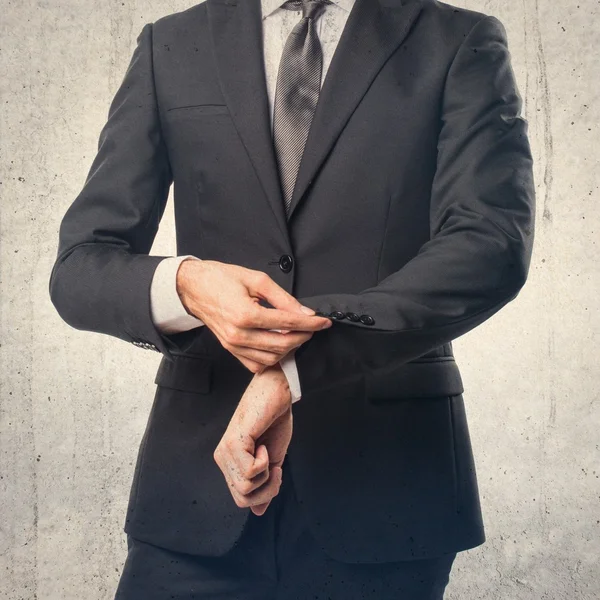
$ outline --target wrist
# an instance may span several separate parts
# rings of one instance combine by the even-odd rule
[[[255,374],[255,377],[266,379],[270,385],[275,386],[277,390],[277,396],[287,403],[288,401],[291,405],[292,397],[291,388],[290,388],[288,379],[283,370],[279,362],[274,365],[265,367],[261,373]]]
[[[197,316],[190,310],[190,297],[188,292],[192,279],[198,277],[198,270],[202,262],[199,260],[188,258],[182,261],[179,266],[176,275],[176,291],[183,307],[187,313],[193,316]]]

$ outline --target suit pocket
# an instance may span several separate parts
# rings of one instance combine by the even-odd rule
[[[386,403],[392,401],[411,399],[437,398],[461,394],[464,390],[462,380],[458,366],[452,356],[422,358],[406,363],[399,368],[392,372],[376,376],[369,375],[365,376],[367,401],[372,404]]]
[[[204,115],[227,114],[229,111],[227,105],[223,104],[197,104],[195,105],[188,105],[169,108],[167,111],[167,117],[184,117]]]
[[[170,361],[165,358],[162,359],[155,377],[154,383],[161,387],[186,392],[201,394],[209,394],[212,388],[213,362],[212,358],[208,356],[198,355],[175,355],[174,361]]]

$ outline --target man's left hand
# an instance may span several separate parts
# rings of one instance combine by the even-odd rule
[[[282,465],[292,436],[292,413],[291,394],[285,374],[278,363],[255,374],[239,402],[236,410],[214,453],[214,458],[224,475],[237,506],[250,508],[255,515],[263,515],[273,498],[278,494],[282,479]]]

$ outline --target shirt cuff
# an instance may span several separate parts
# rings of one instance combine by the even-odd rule
[[[301,399],[301,390],[295,357],[295,350],[292,350],[284,357],[279,362],[279,363],[288,381],[291,393],[292,400],[292,404]]]
[[[186,331],[204,325],[203,321],[188,313],[181,301],[177,292],[176,283],[177,272],[180,264],[186,259],[202,260],[192,255],[181,255],[183,256],[168,257],[161,261],[158,265],[153,276],[150,289],[151,316],[156,327],[164,334],[171,334]]]

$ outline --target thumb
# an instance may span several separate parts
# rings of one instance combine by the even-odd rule
[[[310,315],[314,315],[315,311],[309,307],[303,306],[295,297],[290,294],[270,278],[263,278],[260,283],[255,286],[252,292],[270,303],[274,308],[296,313],[301,312]]]
[[[254,466],[258,467],[258,466],[265,468],[269,465],[269,456],[267,447],[263,443],[257,448],[255,457]]]

